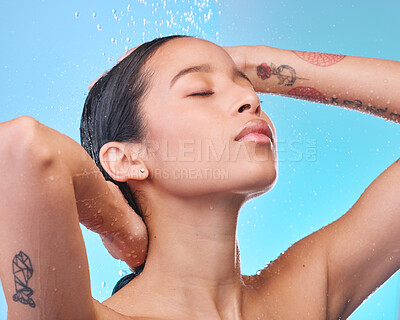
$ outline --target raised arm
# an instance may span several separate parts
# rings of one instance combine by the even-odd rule
[[[308,288],[311,293],[326,294],[327,299],[320,302],[328,319],[345,319],[373,292],[400,268],[400,158],[390,166],[370,184],[350,210],[339,219],[295,244],[272,266],[263,270],[260,275],[266,279],[277,270],[281,274],[286,267],[293,288]],[[258,92],[273,93],[350,108],[400,123],[400,62],[376,59],[283,50],[260,46],[254,47],[232,47],[226,48],[241,69],[250,79]],[[310,295],[309,299],[315,299],[316,295],[311,295],[307,290],[305,296]],[[290,268],[278,261],[284,261]]]
[[[0,183],[0,253],[0,275],[8,306],[8,319],[97,319],[97,304],[91,297],[88,265],[84,243],[79,225],[79,220],[90,229],[99,233],[108,234],[127,232],[126,228],[133,225],[137,226],[136,248],[139,253],[147,243],[146,229],[139,218],[126,208],[114,194],[91,159],[79,144],[62,134],[43,125],[30,117],[22,117],[5,123],[0,124],[0,132],[2,139],[0,146],[0,166],[2,170],[2,179]]]
[[[328,104],[340,106],[370,114],[400,123],[400,96],[397,89],[400,85],[400,62],[396,61],[331,54],[297,51],[278,49],[261,45],[252,46],[224,47],[240,68],[250,79],[253,83],[257,92],[277,94]]]

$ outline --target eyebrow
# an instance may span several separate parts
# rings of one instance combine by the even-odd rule
[[[204,65],[199,65],[186,68],[182,70],[177,74],[175,75],[171,81],[170,86],[171,87],[174,85],[177,80],[185,75],[192,73],[199,72],[207,73],[211,73],[213,72],[213,68],[208,64],[202,64]],[[254,87],[251,81],[250,80],[244,73],[237,69],[235,69],[234,72],[234,76],[237,77],[242,78],[248,81],[254,89]]]

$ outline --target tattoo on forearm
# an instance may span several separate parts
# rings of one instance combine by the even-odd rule
[[[395,117],[400,120],[400,114],[393,112],[391,112],[390,115]]]
[[[272,76],[276,76],[279,80],[278,85],[285,86],[293,86],[293,85],[297,79],[303,79],[297,77],[295,69],[287,65],[281,65],[277,68],[272,62],[269,66],[267,63],[261,63],[257,68],[257,76],[263,80],[267,80]],[[308,80],[307,78],[303,80]]]
[[[346,108],[346,107],[363,112],[363,111],[377,116],[384,115],[384,118],[387,118],[392,117],[395,122],[399,122],[400,124],[400,114],[395,112],[391,112],[387,116],[388,111],[388,107],[379,107],[368,104],[369,105],[364,105],[364,104],[361,100],[357,99],[353,100],[340,100],[336,97],[332,97],[331,102],[331,104],[336,105],[340,105]]]
[[[346,99],[340,99],[337,97],[332,97],[331,100],[327,99],[322,93],[315,89],[311,87],[295,87],[287,92],[287,95],[296,98],[322,103],[335,105],[339,105],[349,109],[367,112],[371,114],[377,115],[386,114],[388,113],[388,107],[384,107],[384,108],[371,105],[370,104],[366,105],[359,99],[350,100]],[[390,112],[389,116],[391,116],[400,121],[400,114],[394,112]]]
[[[33,270],[30,258],[23,252],[21,250],[14,258],[12,263],[15,285],[16,292],[13,296],[13,300],[28,305],[34,309],[36,305],[31,297],[35,291],[28,287],[28,281],[32,276]]]
[[[295,50],[291,51],[298,56],[301,59],[311,64],[322,67],[328,67],[333,65],[336,64],[341,61],[347,56],[343,55],[335,54],[319,53],[315,52],[293,51]]]
[[[290,90],[289,90],[287,94],[292,97],[311,101],[316,102],[325,103],[329,103],[329,101],[322,93],[315,89],[310,87],[296,87]]]
[[[331,104],[336,105],[341,105],[345,107],[348,107],[352,109],[357,109],[361,111],[361,109],[362,109],[372,114],[378,115],[380,114],[384,114],[388,112],[388,107],[382,108],[378,107],[368,104],[369,105],[364,105],[362,101],[357,99],[353,100],[340,100],[336,97],[332,97],[331,102]],[[394,113],[396,112],[392,112],[388,115],[398,117],[400,118],[400,114]]]

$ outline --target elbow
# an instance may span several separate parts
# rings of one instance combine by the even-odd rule
[[[16,170],[21,173],[26,169],[30,171],[43,170],[50,167],[54,162],[55,157],[50,147],[46,142],[46,127],[34,118],[27,116],[22,116],[10,121],[0,124],[0,165],[3,170],[11,171]]]

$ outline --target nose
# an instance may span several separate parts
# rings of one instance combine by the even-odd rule
[[[253,113],[260,117],[261,112],[260,101],[260,100],[258,96],[254,91],[254,90],[246,88],[241,88],[240,92],[238,92],[238,97],[234,104],[233,110],[235,114],[240,113]]]

